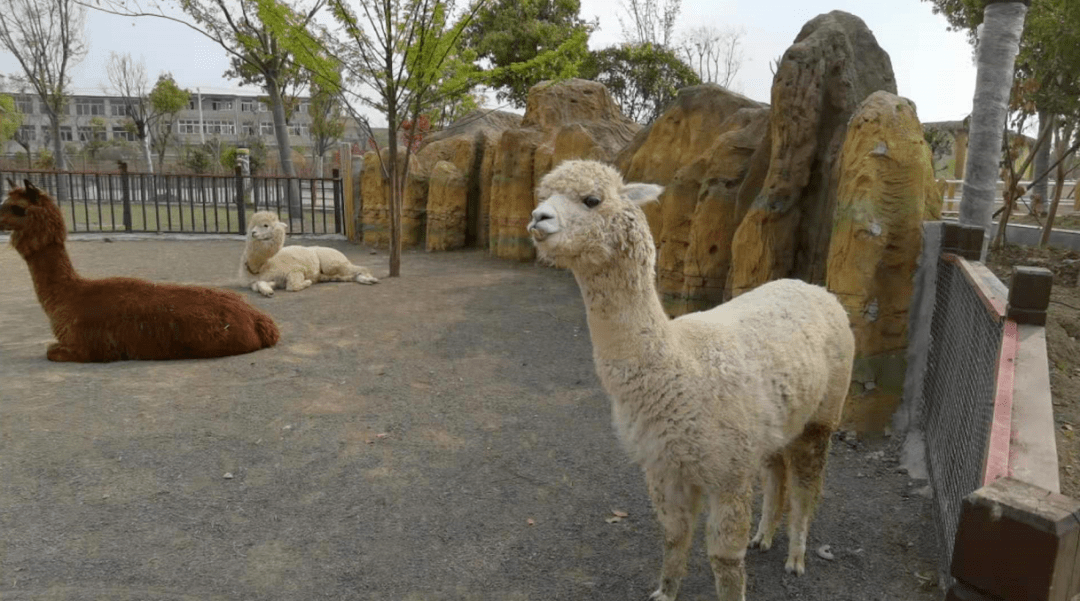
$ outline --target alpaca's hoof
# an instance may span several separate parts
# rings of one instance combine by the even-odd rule
[[[370,285],[378,283],[379,280],[373,276],[361,274],[356,276],[356,282],[362,284]]]
[[[749,544],[749,548],[759,549],[762,551],[767,551],[771,548],[772,542],[772,537],[767,537],[761,533],[757,533],[751,540]]]
[[[658,589],[647,598],[651,601],[674,601],[674,598],[669,596],[661,591],[662,590]]]
[[[805,572],[804,556],[792,556],[787,559],[785,570],[789,573],[795,574],[797,576],[802,576]]]

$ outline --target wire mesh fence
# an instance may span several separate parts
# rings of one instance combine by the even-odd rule
[[[1003,321],[1001,316],[988,309],[973,282],[969,281],[959,260],[941,258],[938,262],[935,306],[931,326],[931,339],[924,389],[926,408],[924,427],[929,474],[935,493],[935,520],[943,550],[942,561],[943,574],[948,574],[962,500],[965,496],[981,487],[995,401],[995,379],[1002,337]]]
[[[2,171],[0,175],[0,191],[6,196],[9,177],[19,187],[26,178],[56,199],[63,213],[69,232],[189,233],[244,233],[246,221],[253,212],[267,210],[276,212],[282,220],[292,223],[292,234],[342,234],[344,218],[342,184],[340,178],[294,178],[262,176],[185,175],[115,172]]]

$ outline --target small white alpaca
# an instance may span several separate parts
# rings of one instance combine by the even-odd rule
[[[341,282],[352,281],[363,284],[374,284],[378,281],[367,268],[352,264],[343,253],[335,249],[319,246],[283,246],[288,225],[280,221],[276,213],[269,211],[260,211],[253,214],[249,223],[246,243],[239,270],[244,285],[265,296],[272,296],[274,288],[284,286],[287,291],[301,291],[316,282],[337,281]]]
[[[615,431],[632,459],[643,468],[648,491],[664,532],[664,558],[659,585],[651,599],[673,601],[684,577],[696,520],[703,502],[708,504],[707,547],[720,601],[742,601],[745,597],[745,554],[748,543],[768,550],[789,496],[789,545],[786,570],[803,574],[808,526],[820,495],[831,434],[837,428],[850,380],[855,344],[845,310],[834,296],[820,287],[794,280],[773,281],[713,309],[668,320],[655,289],[655,246],[639,203],[655,200],[663,188],[649,184],[624,184],[617,170],[593,161],[566,161],[544,177],[538,187],[539,203],[528,226],[541,258],[573,272],[584,297],[597,372],[611,400]],[[764,479],[763,511],[755,537],[750,541],[753,480],[760,472]]]

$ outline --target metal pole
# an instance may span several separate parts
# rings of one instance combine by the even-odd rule
[[[121,174],[123,213],[123,223],[126,232],[131,232],[132,230],[131,200],[128,167],[126,161],[118,161]]]

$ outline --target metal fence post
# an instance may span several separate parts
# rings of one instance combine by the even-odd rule
[[[335,168],[332,170],[333,184],[333,193],[334,213],[335,233],[342,233],[342,220],[341,216],[342,206],[342,181],[340,169]]]
[[[238,210],[238,221],[239,233],[243,235],[246,234],[246,217],[244,199],[244,185],[242,167],[238,165],[234,168],[236,192],[236,203]]]
[[[128,166],[125,161],[118,161],[120,171],[122,191],[123,217],[123,223],[126,232],[132,232],[131,199]]]

